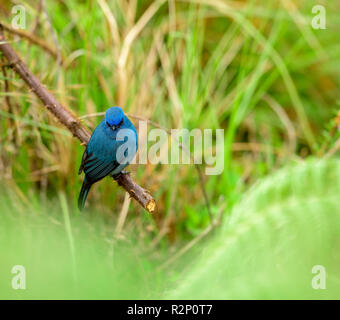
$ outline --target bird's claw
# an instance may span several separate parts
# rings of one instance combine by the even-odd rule
[[[130,175],[130,172],[125,170],[123,170],[117,174],[111,176],[115,179],[116,179],[121,176],[121,175],[126,174]]]

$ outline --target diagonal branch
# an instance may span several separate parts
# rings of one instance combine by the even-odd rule
[[[31,72],[14,50],[9,43],[6,42],[3,30],[4,30],[3,26],[0,23],[0,50],[7,59],[9,64],[18,75],[25,81],[28,86],[42,102],[47,109],[58,119],[60,123],[67,127],[69,131],[85,145],[88,143],[91,135],[82,125],[78,119],[68,109],[64,108],[48,90],[40,82]],[[133,198],[146,210],[151,213],[155,210],[156,205],[155,201],[148,191],[136,184],[128,174],[122,174],[115,178],[118,184],[126,190],[132,198]]]

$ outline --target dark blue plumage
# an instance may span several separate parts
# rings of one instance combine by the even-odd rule
[[[79,175],[84,170],[85,176],[78,200],[78,206],[81,211],[84,207],[87,196],[90,189],[93,184],[108,175],[114,176],[120,173],[129,163],[135,155],[138,147],[138,138],[136,130],[132,123],[124,114],[121,108],[117,107],[112,107],[107,110],[105,114],[105,119],[97,126],[92,135],[83,155],[79,171]]]

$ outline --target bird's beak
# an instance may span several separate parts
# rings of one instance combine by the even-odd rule
[[[116,126],[114,125],[110,125],[107,121],[106,123],[109,127],[110,128],[113,130],[117,129],[116,128]]]

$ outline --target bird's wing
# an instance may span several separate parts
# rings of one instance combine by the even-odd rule
[[[113,171],[117,169],[121,169],[127,166],[129,163],[124,164],[125,158],[125,151],[124,156],[118,151],[120,146],[125,142],[121,140],[116,140],[115,136],[108,138],[106,134],[104,134],[102,129],[99,125],[93,133],[90,140],[87,148],[84,153],[80,170],[84,170],[85,175],[87,180],[92,183],[96,182],[108,175]]]
[[[115,161],[102,161],[92,154],[89,154],[87,157],[85,163],[84,161],[83,169],[86,175],[86,178],[89,182],[94,183],[100,180],[109,174],[115,169],[119,166],[119,163]]]
[[[88,149],[86,145],[86,148],[83,154],[82,159],[78,172],[78,174],[81,174],[84,169],[84,165],[88,157]]]

